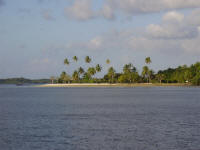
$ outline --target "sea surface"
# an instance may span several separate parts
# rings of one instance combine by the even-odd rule
[[[5,86],[0,85],[0,149],[3,150],[200,150],[200,88],[190,87],[145,87],[123,88],[43,88],[27,87]]]

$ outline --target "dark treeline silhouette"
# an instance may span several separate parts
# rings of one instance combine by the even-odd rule
[[[48,79],[28,79],[21,77],[19,78],[14,78],[0,79],[0,84],[39,84],[50,83],[50,80]]]
[[[94,76],[103,70],[102,65],[98,64],[91,66],[92,59],[88,56],[86,56],[85,59],[85,63],[86,63],[88,67],[84,69],[83,67],[79,67],[76,71],[75,69],[72,75],[67,74],[64,70],[61,74],[60,77],[56,78],[56,82],[61,83],[185,83],[193,85],[200,85],[200,62],[197,62],[197,63],[190,66],[185,65],[177,67],[178,68],[169,68],[165,70],[161,70],[156,73],[152,70],[149,66],[152,62],[150,57],[147,57],[145,60],[146,65],[142,68],[142,71],[140,75],[137,69],[132,63],[126,64],[123,66],[123,70],[121,73],[117,73],[115,69],[111,66],[111,62],[108,58],[105,62],[108,67],[109,67],[106,74],[105,74],[103,78],[95,78]],[[65,64],[67,68],[72,63],[77,63],[79,60],[77,56],[74,56],[71,63],[67,57],[64,61],[64,65]],[[54,83],[54,77],[51,77],[52,83]]]

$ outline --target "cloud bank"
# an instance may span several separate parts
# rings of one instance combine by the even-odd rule
[[[146,13],[158,12],[166,10],[189,8],[195,8],[200,7],[200,1],[198,0],[147,0],[149,1],[145,0],[108,0],[105,5],[111,6],[113,9],[114,10],[119,10],[125,13],[131,14]]]
[[[92,19],[99,17],[103,17],[110,20],[115,18],[117,13],[125,14],[126,15],[131,16],[139,14],[149,13],[153,13],[157,12],[174,10],[181,9],[195,8],[199,8],[200,6],[200,0],[147,0],[105,0],[103,4],[100,9],[94,9],[92,3],[96,1],[92,0],[74,0],[74,3],[73,3],[65,9],[65,13],[69,18],[74,19],[81,21]],[[182,17],[180,16],[173,16],[176,17]],[[175,14],[169,14],[172,15],[177,15]]]
[[[193,12],[191,15],[184,17],[184,15],[174,11],[166,13],[163,17],[163,20],[161,24],[161,25],[152,24],[146,27],[146,29],[147,35],[153,38],[162,39],[187,39],[194,38],[198,36],[198,23],[196,23],[196,18],[194,18]],[[190,20],[190,22],[187,21]],[[193,24],[193,26],[190,25]]]
[[[199,21],[200,15],[199,10],[194,10],[193,12],[186,16],[180,13],[173,11],[168,12],[164,15],[160,24],[151,24],[147,26],[143,29],[137,34],[136,29],[120,31],[114,31],[98,36],[94,37],[94,38],[84,42],[72,43],[68,46],[69,49],[82,48],[86,50],[99,51],[104,52],[102,51],[117,50],[128,50],[134,52],[154,52],[158,51],[162,53],[174,54],[174,52],[180,53],[200,54],[200,48],[199,50],[200,44],[200,19]]]

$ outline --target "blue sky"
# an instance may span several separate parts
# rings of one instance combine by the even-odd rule
[[[107,58],[111,59],[111,64],[119,73],[124,64],[131,62],[141,71],[145,57],[150,56],[152,59],[151,67],[156,71],[170,67],[174,67],[185,64],[189,65],[200,60],[200,35],[200,0],[154,0],[150,1],[142,0],[19,0],[15,1],[11,0],[0,0],[0,78],[15,77],[42,78],[48,78],[51,76],[58,76],[63,71],[70,73],[75,69],[82,65],[86,67],[84,63],[84,57],[88,55],[92,57],[93,61],[92,65],[99,63],[104,67],[102,74],[105,73],[108,66],[104,63]],[[68,68],[62,64],[65,57],[71,59],[74,55],[78,56],[80,60],[77,64],[73,62]]]

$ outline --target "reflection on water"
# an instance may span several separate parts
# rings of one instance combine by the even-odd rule
[[[48,150],[100,150],[102,149],[109,150],[196,150],[200,149],[200,88],[161,87],[143,88],[139,87],[135,88],[54,88],[6,87],[0,87],[0,149],[5,150],[33,150],[37,149]]]

